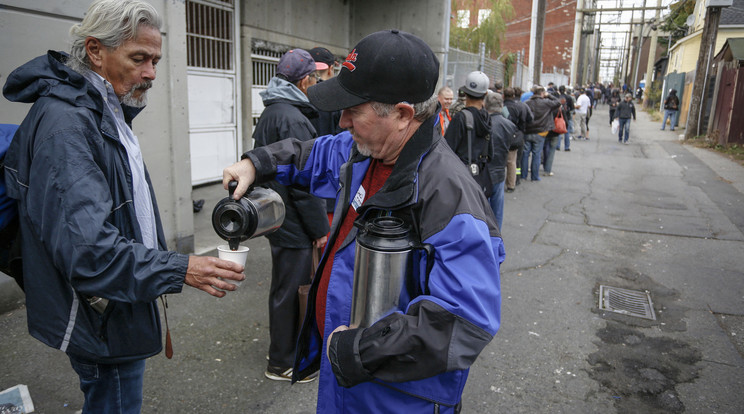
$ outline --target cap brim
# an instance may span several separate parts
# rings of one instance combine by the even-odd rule
[[[310,101],[317,109],[328,112],[340,110],[359,105],[369,101],[369,99],[357,96],[345,90],[338,80],[338,76],[332,78],[312,86],[308,89],[308,96]]]

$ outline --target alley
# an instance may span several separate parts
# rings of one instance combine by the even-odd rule
[[[744,273],[741,253],[744,249],[744,168],[707,151],[680,144],[676,132],[663,131],[642,112],[632,125],[630,145],[620,145],[610,131],[606,106],[599,105],[590,122],[590,141],[571,141],[571,152],[560,151],[555,155],[554,175],[537,182],[524,181],[507,197],[503,233],[508,258],[502,266],[502,328],[474,365],[464,394],[463,413],[612,413],[643,412],[738,413],[744,406]],[[317,383],[294,385],[264,379],[268,341],[267,299],[270,277],[270,253],[265,239],[248,241],[251,251],[245,281],[238,292],[219,300],[187,287],[181,295],[169,295],[168,317],[176,355],[170,361],[160,354],[147,361],[143,413],[314,413]],[[0,389],[26,383],[39,413],[74,413],[82,407],[82,394],[66,357],[28,336],[23,307],[0,314]],[[657,319],[651,320],[598,310],[599,285],[649,292]],[[208,199],[203,211],[195,215],[197,250],[213,254],[217,242],[208,219],[215,201],[227,194],[216,185],[195,189],[195,197]]]

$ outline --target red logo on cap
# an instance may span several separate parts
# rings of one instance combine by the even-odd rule
[[[356,49],[355,49],[350,52],[346,58],[346,60],[342,65],[351,71],[355,71],[356,67],[352,62],[356,62],[356,61],[358,54],[356,53]]]

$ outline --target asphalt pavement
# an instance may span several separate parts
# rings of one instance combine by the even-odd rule
[[[539,182],[522,181],[514,193],[507,193],[503,233],[507,256],[502,268],[502,328],[472,367],[463,398],[463,413],[739,413],[744,411],[744,255],[744,168],[716,153],[682,144],[676,132],[663,131],[642,112],[632,124],[629,145],[620,144],[610,130],[606,106],[600,104],[590,122],[590,141],[571,141],[570,152],[556,152],[552,176],[542,176]],[[181,294],[168,296],[168,317],[176,355],[170,361],[162,354],[147,360],[143,413],[314,413],[317,383],[291,385],[264,379],[268,341],[268,292],[270,280],[270,251],[265,238],[247,241],[250,250],[245,281],[238,291],[220,300],[186,286]],[[26,383],[39,413],[76,413],[83,404],[76,378],[65,356],[28,336],[22,296],[6,278],[0,285],[0,390]],[[598,309],[600,285],[649,293],[656,321]],[[194,189],[194,198],[207,200],[202,212],[195,214],[195,245],[198,254],[214,255],[220,241],[208,223],[213,205],[226,194],[218,184]]]

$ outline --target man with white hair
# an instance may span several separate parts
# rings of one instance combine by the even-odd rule
[[[145,359],[162,351],[160,316],[156,299],[162,295],[181,292],[184,283],[220,298],[237,287],[228,280],[243,281],[243,266],[212,257],[188,256],[167,250],[153,190],[136,137],[131,128],[132,118],[145,106],[147,93],[156,75],[156,66],[161,57],[161,20],[153,6],[141,0],[98,0],[91,5],[82,22],[71,27],[73,42],[70,55],[52,51],[25,64],[10,74],[2,92],[10,101],[34,103],[13,139],[5,159],[7,194],[18,201],[29,334],[46,344],[66,353],[79,377],[85,400],[82,413],[140,413]],[[166,357],[171,355],[169,331],[166,335]]]

